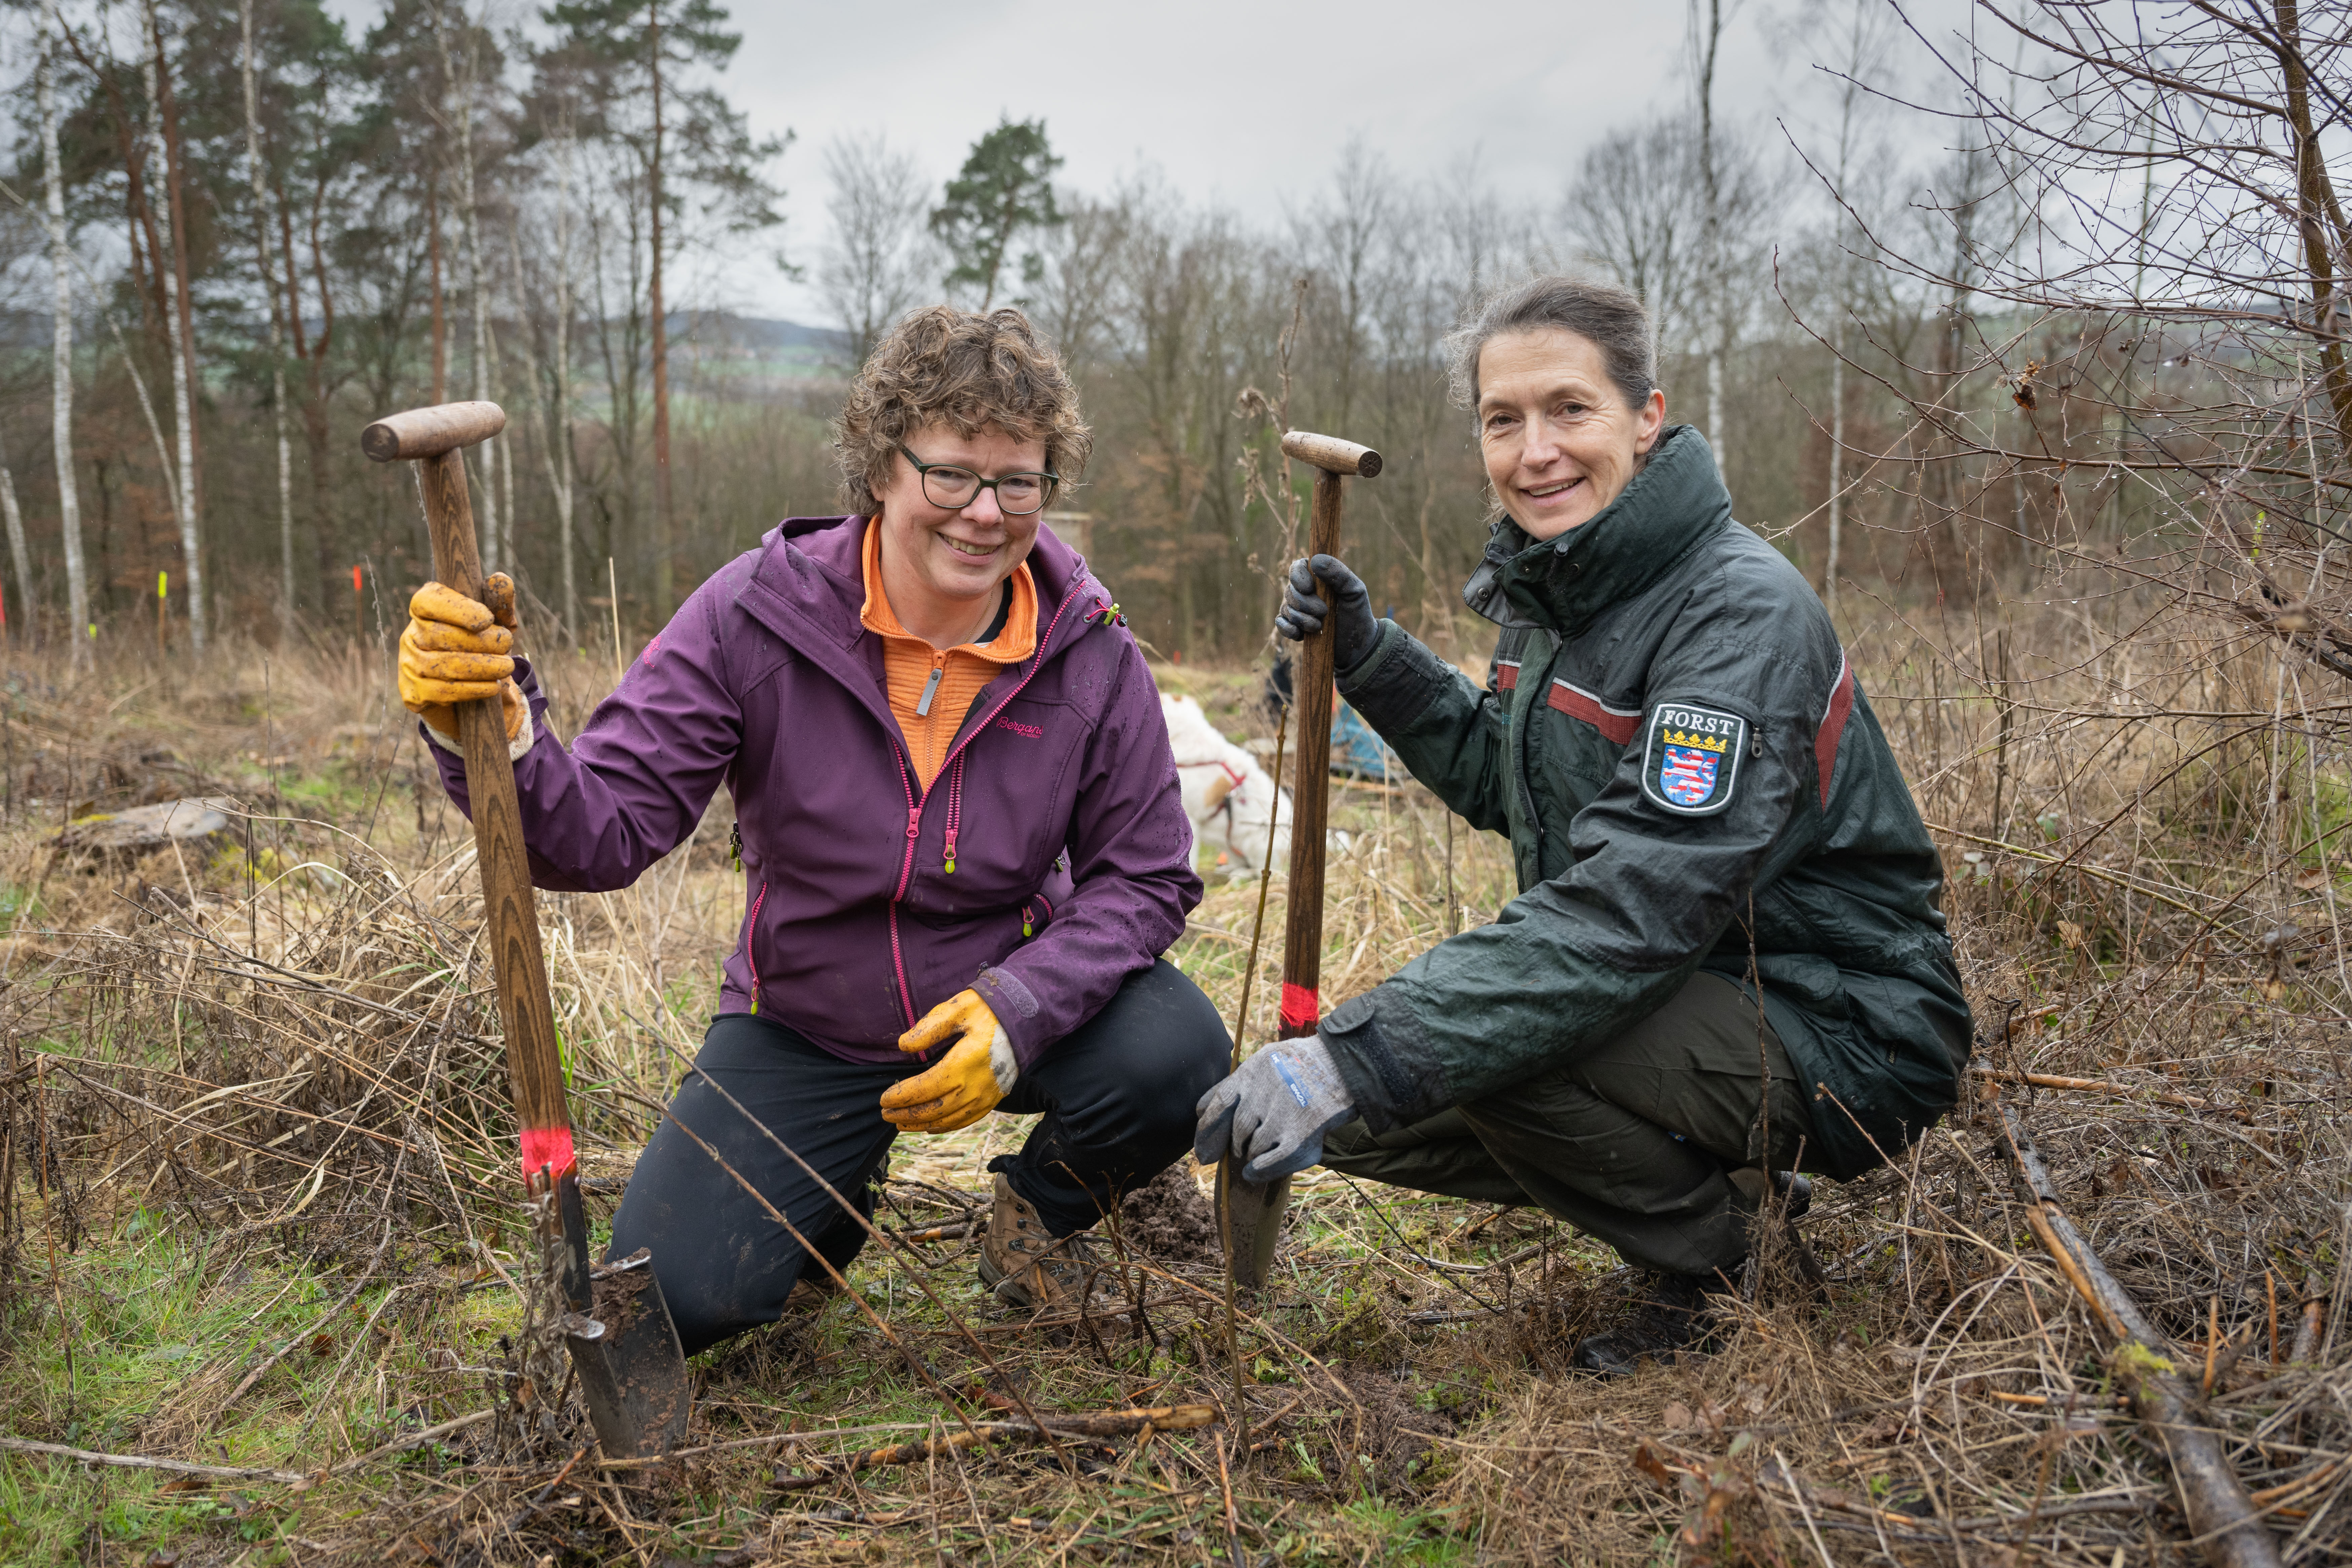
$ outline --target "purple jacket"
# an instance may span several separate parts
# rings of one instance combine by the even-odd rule
[[[886,696],[882,642],[861,626],[863,518],[790,518],[699,586],[566,750],[544,723],[545,700],[526,662],[517,669],[539,730],[515,769],[534,883],[557,891],[624,888],[688,837],[722,779],[735,800],[747,893],[741,937],[725,964],[721,1008],[775,1017],[849,1061],[898,1061],[896,1037],[937,1003],[975,985],[1002,1022],[1024,1067],[1083,1023],[1176,939],[1202,892],[1167,732],[1146,662],[1082,559],[1042,527],[1028,560],[1041,601],[1038,650],[982,689],[928,795],[921,791]],[[461,759],[436,746],[445,788],[466,809]]]

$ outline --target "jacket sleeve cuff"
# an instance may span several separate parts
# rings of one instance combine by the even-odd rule
[[[1385,984],[1343,1004],[1321,1022],[1318,1034],[1338,1069],[1349,1100],[1374,1133],[1434,1116],[1452,1103],[1443,1074],[1431,1060],[1420,1023],[1408,998],[1392,984]]]
[[[1381,636],[1371,651],[1337,681],[1340,693],[1374,730],[1385,737],[1400,733],[1423,715],[1435,701],[1468,679],[1430,650],[1393,621],[1382,621]]]
[[[536,740],[536,729],[530,701],[526,701],[523,710],[522,722],[516,735],[509,739],[509,752],[510,761],[518,762],[530,750]],[[456,737],[446,736],[431,725],[420,721],[420,727],[428,741],[443,750],[461,758],[465,752],[462,744]]]
[[[1037,1037],[1038,999],[1026,983],[1008,969],[993,965],[981,970],[973,987],[994,1015],[1021,1067],[1032,1065],[1045,1045]]]
[[[1383,617],[1377,624],[1377,633],[1374,643],[1354,664],[1342,670],[1335,671],[1335,679],[1343,695],[1353,700],[1353,694],[1360,685],[1371,679],[1381,666],[1388,661],[1401,640],[1409,637],[1394,620]]]

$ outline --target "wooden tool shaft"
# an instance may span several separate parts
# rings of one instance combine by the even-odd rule
[[[559,1181],[576,1167],[559,1049],[501,701],[495,697],[456,705],[501,1022],[520,1133],[526,1182],[548,1166]],[[431,537],[436,579],[469,598],[483,598],[483,578],[461,449],[450,448],[418,462],[418,479]]]
[[[1328,605],[1324,626],[1301,643],[1294,685],[1297,732],[1291,851],[1282,974],[1279,1038],[1314,1034],[1319,1020],[1319,963],[1322,938],[1329,757],[1335,660],[1329,589],[1318,581],[1318,591]],[[1336,554],[1340,547],[1344,479],[1339,473],[1318,467],[1315,479],[1310,518],[1309,553]]]

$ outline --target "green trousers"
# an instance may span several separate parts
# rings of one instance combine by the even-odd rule
[[[1606,1046],[1580,1053],[1574,1063],[1514,1084],[1507,1092],[1458,1106],[1422,1121],[1375,1135],[1359,1120],[1326,1136],[1323,1164],[1353,1176],[1468,1200],[1536,1206],[1606,1242],[1635,1266],[1689,1275],[1728,1269],[1748,1253],[1748,1226],[1769,1188],[1767,1172],[1795,1168],[1812,1136],[1810,1109],[1784,1048],[1752,1001],[1729,981],[1702,972],[1651,1016]],[[1760,1081],[1769,1069],[1769,1117],[1761,1114]]]

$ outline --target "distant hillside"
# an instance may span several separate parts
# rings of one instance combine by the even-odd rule
[[[847,334],[836,329],[811,326],[790,321],[741,316],[725,312],[694,313],[680,312],[672,314],[672,335],[681,337],[692,334],[709,342],[728,343],[756,353],[812,349],[823,354],[846,357],[849,342]]]

